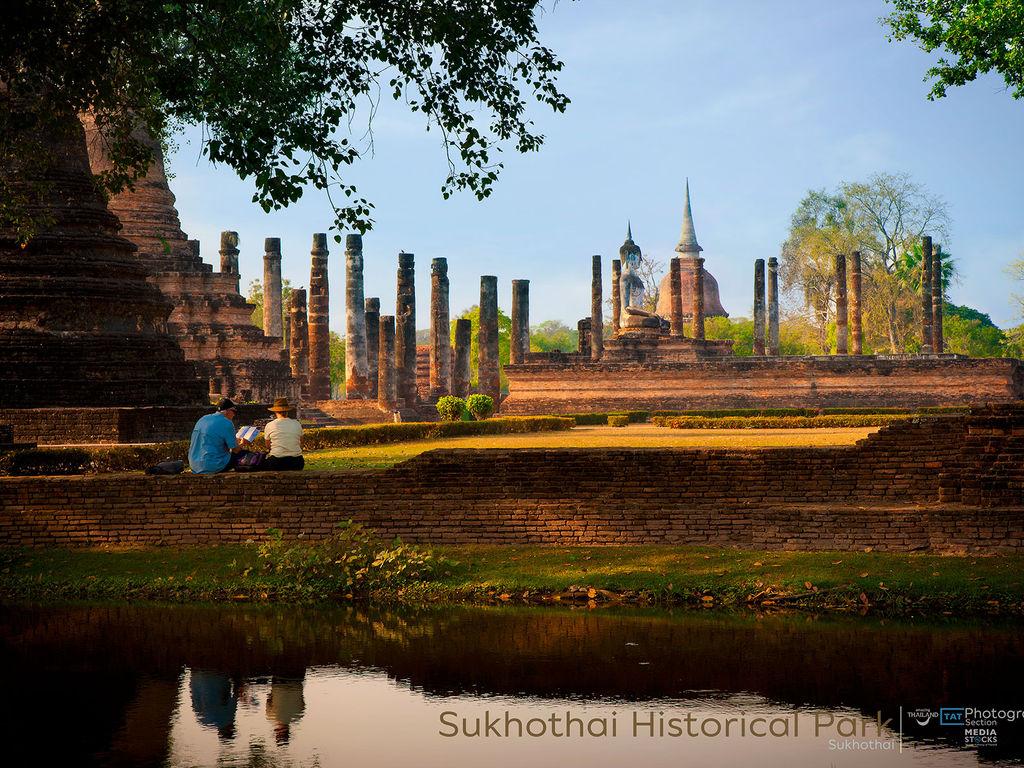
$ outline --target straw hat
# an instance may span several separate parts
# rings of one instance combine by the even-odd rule
[[[275,398],[273,405],[269,407],[269,411],[277,413],[287,413],[293,410],[294,406],[291,405],[286,397]]]

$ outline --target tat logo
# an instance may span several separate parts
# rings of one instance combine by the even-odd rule
[[[939,724],[945,726],[964,727],[965,723],[964,708],[940,708],[939,715]]]

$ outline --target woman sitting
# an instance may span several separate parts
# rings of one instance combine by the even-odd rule
[[[286,398],[277,398],[269,410],[275,414],[275,419],[268,423],[264,430],[264,438],[269,451],[262,465],[262,470],[279,471],[303,470],[304,466],[301,444],[302,434],[302,427],[299,421],[288,416],[295,409]]]

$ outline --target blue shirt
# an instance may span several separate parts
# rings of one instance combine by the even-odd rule
[[[203,474],[220,472],[227,466],[231,457],[231,450],[237,445],[234,426],[231,420],[219,412],[204,416],[198,420],[192,433],[189,454],[189,463],[193,473]]]

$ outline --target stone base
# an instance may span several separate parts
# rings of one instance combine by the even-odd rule
[[[701,342],[674,339],[659,342],[658,358],[644,357],[645,343],[613,340],[606,349],[606,359],[596,363],[575,354],[543,362],[539,356],[529,355],[527,364],[505,367],[511,393],[502,404],[502,414],[543,415],[625,410],[675,410],[786,407],[915,407],[1020,402],[1024,397],[1024,362],[1013,359],[976,359],[941,356],[876,357],[870,356],[792,357],[712,357],[687,360],[685,348]],[[672,344],[680,344],[678,362],[666,360],[664,356]],[[720,342],[704,342],[704,348]]]
[[[34,442],[40,445],[105,444],[163,442],[188,439],[197,420],[213,410],[213,406],[193,406],[167,407],[148,407],[0,409],[0,423],[11,424],[16,442]],[[272,416],[264,404],[239,405],[236,421],[238,425],[264,426]]]
[[[662,362],[691,361],[709,358],[718,358],[732,356],[732,340],[701,340],[673,337],[666,330],[649,328],[623,328],[616,336],[605,343],[604,360],[611,362]]]

